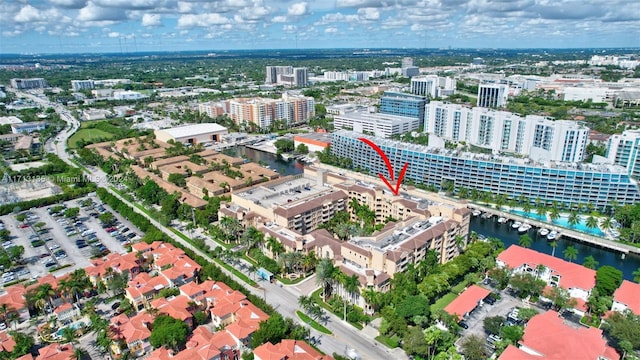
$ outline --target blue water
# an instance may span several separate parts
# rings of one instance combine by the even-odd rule
[[[68,327],[74,330],[76,330],[81,327],[84,327],[84,322],[80,322],[78,323],[73,323],[67,326]],[[60,337],[62,337],[63,331],[63,329],[67,327],[63,327],[57,331],[57,335]]]
[[[513,213],[521,216],[539,221],[545,222],[549,222],[546,216],[544,215],[540,215],[536,213],[532,212],[527,212],[520,210],[509,210],[510,213]]]
[[[561,217],[553,220],[553,223],[560,226],[570,229],[582,232],[596,236],[602,236],[606,235],[597,227],[595,228],[591,228],[585,225],[585,219],[580,219],[579,223],[573,226],[568,223],[568,218]]]

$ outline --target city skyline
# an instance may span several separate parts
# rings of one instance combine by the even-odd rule
[[[628,0],[578,2],[570,0],[551,2],[544,0],[524,0],[500,2],[481,0],[369,0],[301,1],[227,0],[210,1],[138,0],[41,0],[12,1],[0,5],[0,53],[53,53],[167,51],[316,48],[377,48],[386,47],[403,48],[567,48],[640,47],[640,3]]]

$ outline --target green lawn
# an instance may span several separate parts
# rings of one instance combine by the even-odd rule
[[[438,310],[444,309],[450,303],[459,295],[449,292],[435,302],[430,308],[432,313]]]
[[[328,329],[322,325],[318,323],[305,314],[298,310],[296,310],[296,313],[299,318],[305,323],[309,325],[314,329],[323,333],[331,335],[333,333]]]
[[[399,338],[395,335],[394,334],[391,338],[381,335],[379,335],[374,339],[381,343],[390,348],[395,348],[399,346]]]
[[[77,148],[77,142],[83,140],[90,141],[96,139],[111,139],[114,135],[99,129],[80,129],[69,138],[68,143],[70,148]]]

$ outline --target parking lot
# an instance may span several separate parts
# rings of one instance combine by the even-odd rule
[[[35,279],[51,272],[57,276],[88,266],[92,257],[102,256],[112,252],[125,252],[126,245],[139,239],[142,233],[126,220],[93,197],[85,197],[60,204],[33,209],[0,217],[5,227],[10,233],[10,240],[2,244],[6,249],[12,246],[23,246],[25,264],[2,274],[2,284],[20,279]],[[97,217],[109,212],[113,215],[110,224],[106,225]],[[72,208],[78,208],[78,214],[74,216],[64,212]]]

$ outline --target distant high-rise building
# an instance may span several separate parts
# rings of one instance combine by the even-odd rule
[[[394,115],[410,117],[423,121],[424,117],[424,111],[427,101],[426,97],[404,93],[392,92],[384,92],[380,102],[380,113]]]
[[[14,78],[10,79],[10,83],[13,88],[18,89],[31,89],[44,88],[48,87],[46,80],[43,78]]]
[[[93,80],[71,80],[71,85],[73,90],[76,91],[88,89],[93,89],[95,88],[95,84]]]
[[[308,83],[308,69],[306,68],[295,68],[293,69],[294,75],[294,82],[296,87],[303,87],[307,85]]]
[[[253,98],[237,98],[228,100],[228,107],[229,115],[238,125],[249,124],[258,128],[267,128],[276,120],[282,120],[290,125],[305,122],[311,119],[315,114],[315,103],[313,97],[291,95],[285,92],[281,99]],[[207,112],[207,108],[202,108],[200,112]]]
[[[280,76],[285,75],[293,75],[293,66],[266,66],[266,78],[265,83],[270,84],[275,84],[279,82]]]
[[[484,83],[480,83],[478,90],[478,94],[477,107],[485,107],[496,108],[505,107],[507,103],[508,93],[508,85],[504,84]]]
[[[404,57],[401,62],[401,67],[404,68],[412,67],[413,65],[413,58],[409,57]]]
[[[428,75],[424,76],[414,77],[411,80],[410,89],[411,93],[415,95],[426,96],[432,98],[444,97],[455,94],[456,87],[456,83],[455,79],[448,77],[440,77],[436,75]]]

